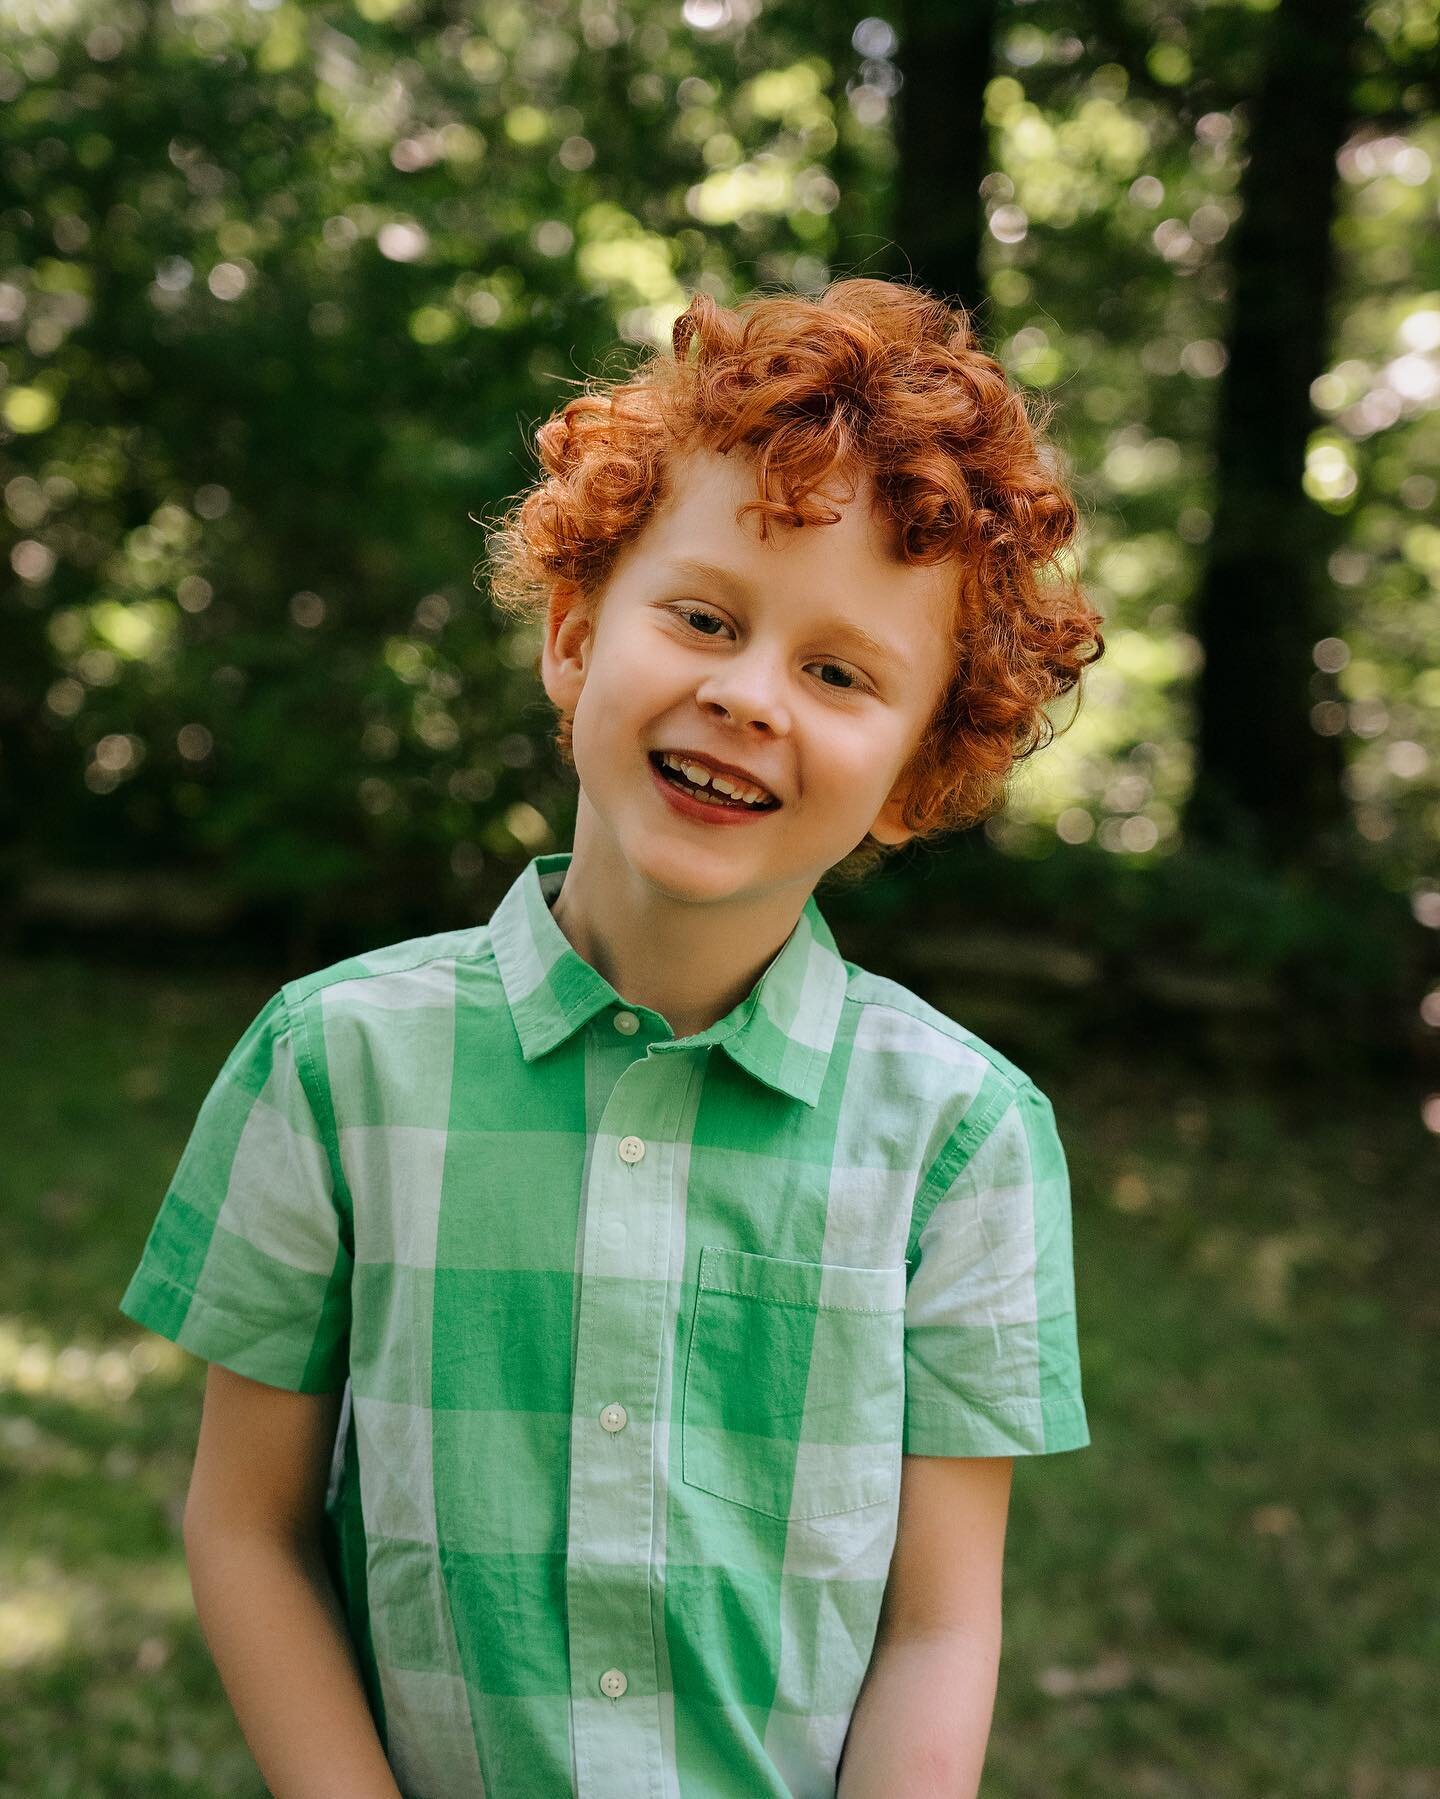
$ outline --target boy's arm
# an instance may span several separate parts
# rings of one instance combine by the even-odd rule
[[[1013,1472],[1013,1459],[905,1456],[903,1460],[897,1537],[872,1658],[854,1710],[840,1765],[838,1799],[884,1799],[902,1791],[908,1799],[976,1799],[990,1730],[1000,1659],[1004,1540]]]
[[[208,1370],[197,1452],[184,1515],[185,1550],[200,1623],[236,1717],[274,1799],[401,1799],[373,1721],[339,1602],[324,1565],[318,1532],[342,1394],[303,1394],[265,1385],[212,1363]]]

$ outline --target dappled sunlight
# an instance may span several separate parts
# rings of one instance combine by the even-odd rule
[[[77,1635],[92,1631],[98,1608],[95,1590],[77,1582],[67,1582],[57,1575],[33,1581],[28,1590],[9,1580],[6,1594],[0,1597],[0,1668],[9,1669],[30,1666],[63,1654]]]
[[[4,1583],[0,1598],[0,1671],[33,1670],[79,1651],[92,1652],[99,1641],[114,1636],[123,1618],[127,1636],[138,1619],[148,1633],[136,1649],[136,1669],[151,1673],[168,1659],[174,1640],[155,1630],[190,1624],[194,1614],[193,1594],[183,1562],[178,1556],[158,1561],[110,1561],[94,1567],[89,1578],[80,1577],[41,1557],[31,1557],[18,1566],[0,1563]]]
[[[296,757],[289,803],[344,841],[316,851],[359,878],[374,863],[406,891],[418,856],[453,898],[467,899],[484,870],[475,853],[514,857],[538,839],[518,798],[556,822],[564,797],[539,778],[523,797],[506,790],[493,738],[538,732],[519,685],[476,678],[505,648],[466,597],[468,503],[512,489],[519,472],[508,429],[542,383],[577,382],[601,345],[662,346],[692,289],[729,297],[751,280],[817,291],[858,244],[880,251],[905,53],[894,24],[869,16],[823,47],[767,26],[755,6],[707,1],[674,18],[593,8],[540,18],[508,0],[420,29],[399,0],[366,0],[350,29],[291,4],[174,0],[149,19],[177,88],[212,64],[254,113],[245,139],[157,113],[154,156],[134,170],[115,155],[144,34],[85,0],[28,0],[10,15],[17,50],[0,67],[18,193],[34,206],[0,286],[0,330],[10,343],[0,403],[17,464],[2,484],[21,607],[40,611],[49,647],[43,724],[78,805],[96,807],[100,836],[163,818],[184,853],[225,855],[255,823],[248,781],[276,738],[251,682],[261,673],[290,717],[305,716],[304,672],[323,665],[355,738],[346,779]],[[1149,46],[1143,82],[1116,59],[1091,66],[1083,33],[1026,19],[1007,23],[984,94],[993,165],[980,175],[983,334],[1020,385],[1059,402],[1060,436],[1084,479],[1081,575],[1115,647],[1089,683],[1089,717],[1017,785],[1011,815],[986,829],[1004,854],[1088,843],[1140,865],[1172,854],[1195,773],[1186,736],[1199,665],[1186,623],[1213,523],[1210,454],[1248,127],[1244,107],[1168,108],[1195,70],[1187,25]],[[1440,564],[1426,445],[1440,399],[1440,314],[1412,248],[1434,206],[1435,127],[1359,120],[1337,157],[1344,292],[1303,476],[1314,505],[1347,521],[1329,566],[1356,659],[1379,670],[1373,699],[1316,687],[1309,713],[1316,736],[1340,740],[1356,832],[1380,867],[1414,875],[1440,833],[1440,714],[1425,637]],[[170,355],[250,368],[256,405],[203,418],[192,450],[143,424]],[[403,694],[382,674],[397,620],[439,585],[451,619],[429,648],[454,697]],[[303,470],[317,504],[285,548],[248,418],[269,417],[267,443],[301,445],[310,407],[322,424]],[[344,369],[383,379],[388,453],[354,460]],[[94,357],[96,298],[120,257],[133,283],[123,355]],[[302,181],[249,191],[235,144],[263,163],[293,141],[326,148]],[[1397,56],[1425,36],[1416,8],[1375,7],[1369,35]],[[620,137],[646,157],[639,186],[617,166]],[[245,878],[268,896],[275,869],[261,856]],[[56,122],[75,105],[85,125],[66,137]],[[308,891],[303,854],[292,854],[294,892]],[[250,667],[267,632],[278,664]],[[372,360],[363,332],[397,348]],[[295,341],[274,334],[288,306]]]
[[[112,1345],[99,1349],[76,1343],[61,1343],[30,1321],[0,1316],[0,1394],[7,1390],[27,1397],[46,1396],[88,1409],[103,1410],[130,1399],[145,1384],[173,1385],[194,1368],[194,1358],[169,1341],[148,1333],[122,1346]]]

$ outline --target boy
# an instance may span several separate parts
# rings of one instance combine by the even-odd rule
[[[241,1037],[206,1101],[121,1309],[211,1361],[184,1536],[200,1620],[241,1725],[276,1799],[560,1799],[974,1795],[990,1725],[998,1664],[1003,1543],[1013,1459],[1088,1443],[1076,1344],[1068,1176],[1049,1101],[1011,1061],[907,990],[842,960],[812,894],[917,836],[984,816],[1100,645],[1096,618],[1071,583],[1042,594],[1034,572],[1070,540],[1076,518],[1015,392],[947,306],[911,286],[852,279],[814,299],[772,294],[727,313],[699,295],[675,328],[675,354],[574,399],[537,434],[545,472],[493,538],[494,594],[505,610],[546,621],[540,672],[581,790],[572,852],[535,856],[485,924],[373,951],[284,985]]]

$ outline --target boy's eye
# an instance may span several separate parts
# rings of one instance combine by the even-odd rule
[[[707,620],[717,625],[723,625],[723,621],[717,615],[695,608],[683,608],[681,614],[688,622],[697,618]],[[701,635],[713,635],[709,632],[702,632]]]
[[[819,661],[815,666],[836,671],[844,678],[845,685],[838,687],[828,680],[821,683],[842,692],[865,691],[848,668],[838,663]],[[717,615],[704,609],[693,607],[679,608],[680,616],[688,622],[697,619],[708,622],[723,629],[725,621]],[[716,632],[701,629],[698,634],[709,637],[715,636]]]

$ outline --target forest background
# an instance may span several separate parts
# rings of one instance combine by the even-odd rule
[[[1440,1745],[1425,1691],[1440,1585],[1422,1522],[1440,1465],[1433,1291],[1440,1103],[1440,264],[1436,9],[1431,0],[899,1],[885,12],[767,0],[298,4],[293,0],[7,0],[0,27],[0,925],[0,1076],[18,1127],[0,1186],[15,1251],[0,1324],[0,1492],[19,1521],[0,1546],[0,1793],[258,1792],[193,1620],[177,1536],[201,1371],[113,1311],[200,1101],[229,1046],[275,984],[356,949],[484,918],[529,856],[569,844],[575,780],[553,755],[533,633],[498,618],[484,593],[484,526],[530,478],[532,428],[584,383],[663,344],[690,291],[817,290],[838,274],[907,274],[970,308],[984,344],[1046,404],[1085,516],[1073,562],[1105,620],[1106,654],[995,818],[820,898],[847,955],[911,985],[1019,1060],[1053,1095],[1071,1159],[1091,1449],[1016,1473],[1004,1668],[986,1794],[1440,1795]]]

